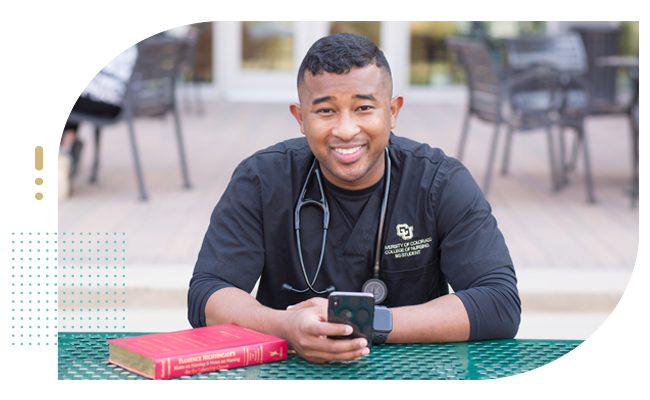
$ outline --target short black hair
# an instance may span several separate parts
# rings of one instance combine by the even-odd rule
[[[392,78],[390,67],[383,53],[372,41],[365,37],[360,35],[348,33],[339,33],[324,37],[315,42],[311,47],[304,58],[299,69],[297,82],[298,88],[303,81],[307,70],[311,71],[314,76],[324,72],[340,74],[349,72],[353,66],[361,68],[374,63],[379,69],[384,68]]]

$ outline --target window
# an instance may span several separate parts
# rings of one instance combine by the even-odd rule
[[[412,21],[410,25],[411,46],[410,65],[410,85],[446,86],[464,84],[464,72],[461,66],[455,63],[451,63],[445,42],[447,36],[463,36],[484,37],[494,39],[512,37],[527,34],[545,33],[545,23],[537,21],[439,21]]]
[[[332,21],[330,25],[330,34],[343,33],[351,33],[364,36],[371,40],[377,47],[381,48],[380,39],[380,21]]]
[[[294,41],[293,32],[293,23],[280,21],[264,22],[246,21],[242,23],[242,69],[247,70],[293,70],[293,45]]]

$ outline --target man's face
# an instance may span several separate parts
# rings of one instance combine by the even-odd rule
[[[339,187],[351,190],[363,189],[377,183],[383,175],[385,166],[383,152],[388,143],[391,129],[395,127],[396,119],[404,99],[400,96],[391,99],[392,84],[389,73],[372,64],[362,68],[352,68],[349,73],[339,74],[323,72],[314,76],[310,71],[306,71],[303,82],[299,88],[300,104],[291,103],[290,110],[300,125],[302,133],[306,136],[311,150],[320,163],[322,172],[327,180]]]

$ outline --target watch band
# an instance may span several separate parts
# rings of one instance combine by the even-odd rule
[[[372,341],[373,345],[380,345],[384,343],[392,330],[392,311],[388,307],[379,305],[375,305],[374,311],[375,313],[375,317],[373,323],[373,337]]]
[[[389,332],[384,332],[374,331],[373,334],[373,339],[372,341],[373,345],[379,345],[384,344],[388,336]]]

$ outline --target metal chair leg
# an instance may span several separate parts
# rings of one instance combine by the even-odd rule
[[[185,86],[183,91],[184,93],[184,101],[183,101],[185,112],[189,114],[192,110],[192,103],[190,90],[191,92],[193,89],[193,84],[190,79],[188,80]]]
[[[195,81],[193,84],[195,95],[195,101],[196,105],[197,115],[203,115],[205,110],[204,107],[200,91],[200,86],[199,82]]]
[[[634,113],[639,111],[632,109],[630,113],[630,117],[632,141],[632,149],[633,169],[631,187],[630,189],[631,193],[631,207],[635,209],[639,194],[639,133],[638,126],[635,119],[639,117]]]
[[[568,183],[568,170],[566,160],[566,149],[565,142],[564,127],[560,127],[559,137],[560,165],[559,171],[560,177],[560,186],[566,186]]]
[[[141,200],[147,200],[147,195],[145,191],[142,173],[137,149],[134,131],[133,124],[133,120],[131,117],[127,117],[127,122],[132,149],[137,178],[140,194]]]
[[[574,171],[577,163],[577,159],[579,143],[579,139],[576,134],[574,138],[572,150],[571,158],[569,162],[566,167],[567,171]]]
[[[585,177],[588,199],[589,203],[595,203],[596,201],[593,191],[593,183],[592,179],[589,154],[587,140],[586,135],[584,130],[584,126],[580,126],[577,130],[578,130],[579,142],[582,144],[584,161],[585,173]]]
[[[555,158],[555,149],[552,129],[549,125],[547,128],[547,136],[549,156],[550,168],[551,174],[552,186],[555,191],[560,191],[560,180],[557,173],[557,166]]]
[[[488,163],[484,184],[483,191],[485,197],[489,196],[488,195],[491,177],[494,164],[496,149],[497,147],[500,124],[496,123],[491,146]]]
[[[95,129],[94,153],[94,158],[91,175],[90,179],[90,183],[95,183],[97,179],[99,159],[99,152],[100,140],[101,128],[98,126],[96,126]]]
[[[508,129],[506,136],[506,141],[503,160],[501,174],[506,176],[507,172],[509,163],[509,158],[514,128],[511,125]]]
[[[471,114],[470,110],[468,109],[463,123],[463,127],[461,133],[461,140],[459,144],[459,149],[457,153],[457,158],[460,162],[462,159],[465,145],[467,136],[468,134],[469,122]]]
[[[189,179],[183,143],[180,124],[180,121],[176,107],[173,107],[173,113],[175,124],[177,138],[179,150],[181,165],[182,172],[183,176],[184,186],[186,188],[190,188],[191,186]]]

